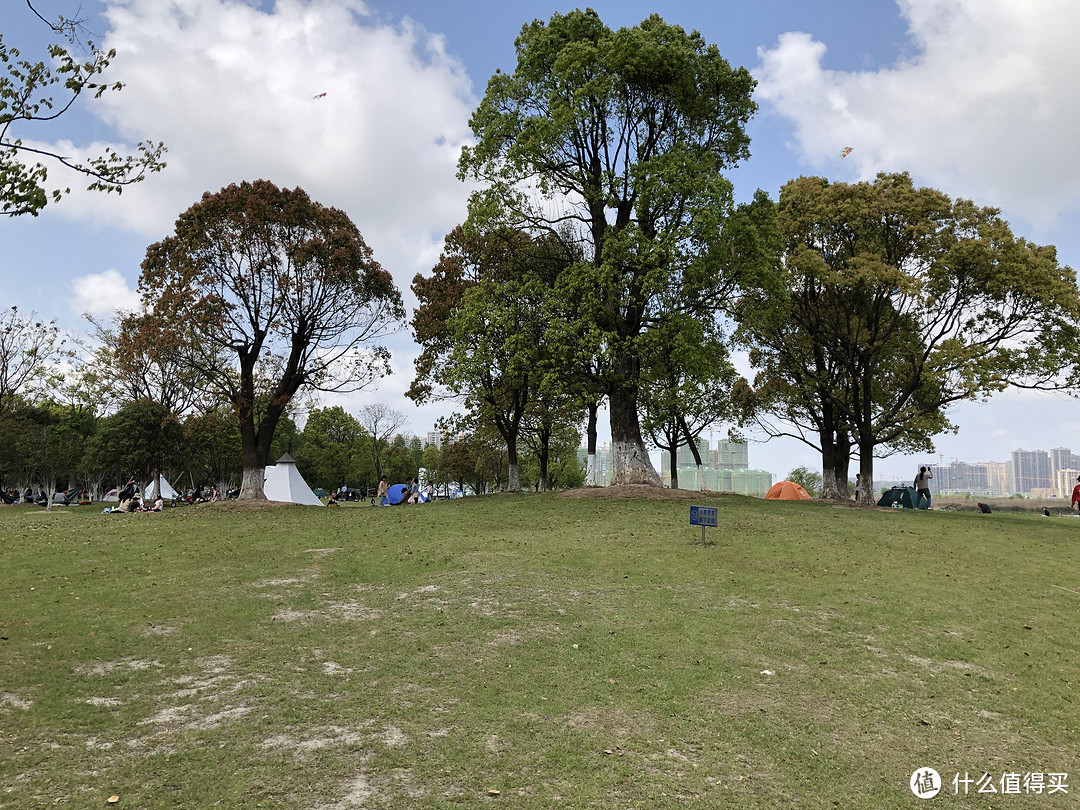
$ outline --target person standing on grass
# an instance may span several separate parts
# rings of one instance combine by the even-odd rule
[[[1072,502],[1070,508],[1077,507],[1077,504],[1080,503],[1080,476],[1077,479],[1077,485],[1074,487],[1072,495]],[[1077,508],[1080,510],[1080,507]]]
[[[379,481],[377,492],[378,501],[380,506],[384,506],[388,505],[388,491],[389,487],[387,477],[386,475],[382,475]]]
[[[931,495],[929,489],[929,480],[933,478],[932,471],[927,467],[924,466],[920,468],[920,473],[914,478],[914,486],[918,493],[921,507],[921,500],[925,497],[925,508],[929,509],[931,505]]]

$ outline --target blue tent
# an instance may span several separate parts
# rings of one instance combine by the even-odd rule
[[[389,505],[397,505],[405,502],[406,496],[406,485],[402,484],[399,484],[389,487],[387,495]],[[428,502],[422,493],[417,493],[417,502],[422,503]]]

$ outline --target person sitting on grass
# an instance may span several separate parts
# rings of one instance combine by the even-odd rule
[[[133,479],[127,483],[124,489],[120,491],[118,495],[119,505],[113,510],[114,512],[133,513],[139,510],[141,506],[141,501],[139,497],[139,491]]]
[[[117,498],[121,504],[125,501],[133,498],[137,490],[133,479],[130,479],[123,489],[119,491]]]
[[[113,509],[113,513],[124,513],[129,514],[139,512],[141,505],[141,501],[138,495],[136,494],[131,497],[121,501],[117,507]]]

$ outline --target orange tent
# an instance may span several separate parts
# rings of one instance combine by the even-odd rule
[[[766,495],[766,499],[783,500],[799,500],[810,499],[810,496],[801,485],[790,481],[781,481],[772,486]]]

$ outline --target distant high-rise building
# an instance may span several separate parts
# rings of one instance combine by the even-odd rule
[[[748,446],[747,442],[736,442],[720,440],[717,444],[717,448],[714,455],[715,460],[713,466],[718,469],[749,469]]]
[[[606,444],[601,444],[596,453],[596,478],[597,486],[607,486],[613,474],[613,453]],[[579,447],[577,451],[577,458],[583,470],[587,469],[588,459],[588,451],[586,447]]]
[[[962,462],[957,460],[946,466],[936,465],[931,466],[933,477],[930,482],[930,488],[932,495],[943,495],[966,494],[988,496],[992,494],[990,488],[988,467],[986,463],[974,463]]]
[[[1059,479],[1059,471],[1064,470],[1071,470],[1080,467],[1080,459],[1076,459],[1069,448],[1053,448],[1050,452],[1050,466],[1052,482],[1055,497],[1071,496],[1072,486],[1069,486],[1067,491],[1060,491],[1057,486]]]
[[[748,446],[745,442],[719,441],[716,449],[710,449],[708,440],[702,437],[697,442],[702,462],[704,479],[706,489],[713,492],[725,492],[758,496],[763,496],[772,485],[772,474],[766,471],[749,469]],[[676,456],[679,487],[683,489],[700,489],[700,484],[697,467],[691,449],[687,447],[679,447]],[[671,468],[669,451],[661,451],[661,474],[662,482],[666,487],[670,481]]]
[[[1051,471],[1050,456],[1044,451],[1040,450],[1028,451],[1019,449],[1012,452],[1011,467],[1013,492],[1027,494],[1034,489],[1051,488]]]
[[[1009,471],[1011,464],[1007,462],[996,462],[992,461],[986,463],[988,489],[990,495],[1000,497],[1012,492],[1009,479]]]
[[[441,431],[433,430],[427,433],[422,446],[425,448],[430,445],[435,445],[437,449],[441,450],[443,437]]]
[[[692,450],[689,445],[682,445],[677,450],[677,464],[679,468],[696,466]],[[709,446],[708,438],[698,437],[696,444],[703,466],[707,467],[711,465]],[[668,456],[670,459],[670,452]]]
[[[601,447],[597,448],[596,461],[597,486],[607,486],[610,484],[614,474],[614,456],[613,451],[607,443],[601,443]]]
[[[1054,494],[1057,497],[1071,499],[1073,488],[1077,485],[1080,474],[1080,470],[1073,468],[1064,468],[1058,470],[1054,481],[1055,485]]]

